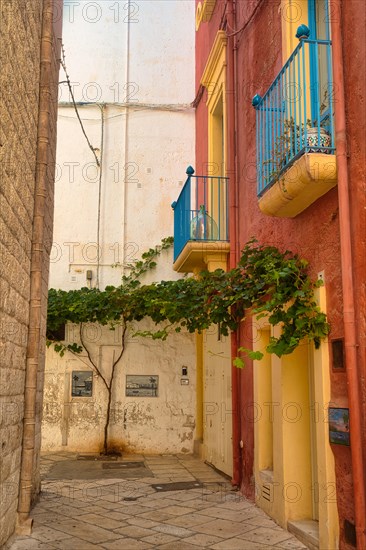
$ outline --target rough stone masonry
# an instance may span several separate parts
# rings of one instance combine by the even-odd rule
[[[49,255],[52,241],[53,193],[56,135],[56,122],[59,45],[56,36],[60,36],[61,10],[56,0],[3,0],[0,4],[1,77],[0,158],[0,297],[0,355],[1,359],[0,388],[0,547],[12,535],[16,525],[23,440],[24,399],[28,345],[37,330],[42,344],[38,349],[33,463],[32,482],[28,489],[35,499],[39,489],[39,458],[44,358],[44,344]],[[39,302],[40,312],[37,324],[30,325],[30,305],[33,293],[37,291],[31,284],[31,274],[38,267],[40,274]],[[46,19],[52,22],[54,37],[49,41],[50,63],[46,64],[41,58],[42,32],[44,41]],[[37,194],[43,193],[43,216],[37,209]],[[35,232],[41,228],[42,243],[32,243]],[[46,113],[47,131],[44,136],[40,132],[43,116],[43,127]],[[43,155],[39,145],[43,139]]]

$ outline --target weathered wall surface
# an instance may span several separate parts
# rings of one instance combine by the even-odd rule
[[[1,189],[0,193],[1,230],[0,234],[1,244],[1,366],[0,377],[1,407],[0,411],[1,451],[0,545],[4,543],[14,530],[17,510],[22,442],[22,428],[26,355],[28,335],[31,246],[36,165],[41,25],[42,19],[42,1],[34,2],[34,8],[29,14],[28,22],[23,18],[25,10],[21,8],[22,2],[16,0],[12,3],[1,3],[1,62],[2,66],[1,77],[2,102],[1,119]]]
[[[19,483],[19,473],[21,462],[24,407],[24,393],[27,345],[32,329],[29,325],[30,280],[32,256],[32,235],[35,215],[34,208],[35,188],[37,176],[37,143],[40,89],[40,54],[43,7],[43,0],[34,0],[28,8],[21,0],[0,3],[1,39],[1,72],[0,165],[1,169],[0,210],[0,278],[1,292],[0,325],[1,329],[0,350],[1,357],[0,384],[0,547],[14,531],[17,514]],[[45,334],[46,297],[48,280],[48,256],[52,239],[53,177],[52,165],[55,161],[56,115],[54,96],[49,103],[52,122],[49,134],[48,158],[42,160],[48,165],[47,182],[46,217],[44,227],[45,245],[42,251],[43,299],[41,316],[42,334]],[[39,489],[38,463],[40,444],[40,423],[44,361],[41,352],[39,367],[36,423],[35,452],[33,464],[32,490],[34,497]],[[54,49],[51,78],[55,89],[58,79],[58,57]],[[55,17],[54,24],[60,23],[61,10]],[[44,88],[40,93],[49,93]]]
[[[112,447],[121,451],[153,453],[187,453],[193,451],[195,420],[195,355],[190,335],[183,333],[172,335],[164,342],[132,336],[137,325],[127,334],[125,352],[116,367],[113,386],[109,442]],[[67,450],[83,452],[101,451],[103,447],[103,433],[106,414],[107,391],[100,377],[93,372],[93,391],[91,397],[71,397],[72,371],[92,371],[85,353],[80,358],[69,355],[62,358],[50,348],[47,352],[47,366],[45,384],[43,428],[43,448],[50,451]],[[109,380],[113,356],[117,357],[121,349],[118,344],[121,332],[118,328],[114,331],[95,325],[87,325],[84,330],[87,347],[104,376]],[[159,376],[157,396],[147,397],[126,396],[126,375]],[[78,341],[78,325],[68,325],[68,341]],[[182,376],[182,367],[187,367],[187,376]],[[146,322],[138,325],[143,329],[149,326]],[[182,379],[190,381],[188,385],[180,383]]]
[[[190,105],[194,97],[194,7],[192,2],[179,0],[156,2],[133,3],[129,14],[111,0],[98,4],[98,9],[81,3],[72,10],[65,9],[63,36],[67,66],[77,101],[84,102],[78,108],[86,132],[102,163],[101,173],[82,133],[66,85],[60,85],[56,182],[54,240],[51,257],[50,287],[68,290],[89,286],[119,285],[128,263],[173,233],[173,212],[170,205],[178,197],[185,179],[187,166],[194,163],[195,150],[194,127],[194,110]],[[193,369],[194,335],[176,336],[161,344],[143,339],[128,343],[116,384],[118,409],[112,433],[124,448],[156,452],[187,452],[193,449],[194,380]],[[60,359],[49,352],[47,356],[47,401],[43,424],[43,446],[48,449],[61,445],[61,432],[65,433],[64,417],[53,417],[48,408],[62,408],[70,399],[70,392],[65,385],[65,378],[79,361],[71,356]],[[78,404],[73,401],[67,431],[67,444],[63,448],[77,450],[99,450],[102,443],[101,419],[76,420]],[[161,393],[157,399],[140,398],[134,406],[131,398],[125,399],[125,374],[159,374]],[[170,250],[159,257],[157,267],[145,277],[144,282],[179,278],[172,268],[172,254]],[[100,337],[95,353],[108,357],[110,333],[106,330]],[[100,408],[102,415],[106,405],[106,393],[97,381],[94,407]],[[190,385],[180,385],[181,366],[190,363]],[[120,408],[127,421],[121,423]],[[87,271],[91,271],[92,279],[87,281]],[[90,49],[96,41],[99,48]],[[62,377],[56,394],[57,382]]]

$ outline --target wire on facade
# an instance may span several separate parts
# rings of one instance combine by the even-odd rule
[[[86,133],[81,119],[78,110],[76,102],[74,96],[69,76],[67,72],[66,64],[65,59],[65,52],[63,43],[61,43],[61,56],[60,62],[63,69],[65,73],[67,83],[74,108],[78,119],[83,133],[87,141],[88,145],[92,152],[95,158],[97,166],[100,167],[100,163],[95,151],[95,148],[92,146]]]
[[[244,31],[249,24],[251,23],[255,16],[257,12],[264,2],[264,0],[260,0],[258,4],[255,7],[252,13],[246,23],[239,29],[230,33],[227,32],[227,36],[230,37],[235,36],[240,33]]]
[[[76,106],[91,106],[95,105],[100,106],[100,105],[116,107],[133,109],[137,111],[140,110],[151,110],[164,111],[179,112],[190,111],[192,108],[192,103],[186,104],[159,104],[141,103],[143,102],[135,103],[130,102],[126,103],[115,102],[111,102],[105,102],[101,103],[95,102],[75,102]],[[58,106],[63,107],[74,106],[73,102],[60,102]],[[107,117],[108,118],[114,118],[117,116],[124,116],[124,113],[120,114]],[[87,119],[83,118],[82,120],[95,120],[93,119]]]

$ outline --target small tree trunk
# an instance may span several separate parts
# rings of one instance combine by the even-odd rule
[[[121,342],[121,350],[116,360],[113,352],[112,369],[109,384],[99,368],[92,358],[90,352],[84,342],[82,329],[83,327],[82,322],[80,325],[80,339],[81,343],[87,354],[89,360],[92,366],[101,378],[107,390],[108,396],[106,418],[104,429],[103,454],[108,454],[109,450],[108,445],[108,432],[110,420],[111,412],[111,404],[112,398],[113,384],[116,366],[122,357],[125,347],[125,338],[127,327],[126,323],[124,322],[122,331]]]
[[[104,454],[108,454],[110,450],[108,446],[108,432],[110,420],[111,412],[111,408],[113,385],[116,366],[122,357],[125,347],[125,337],[127,326],[126,328],[126,322],[123,327],[121,341],[121,350],[116,360],[115,360],[113,351],[113,359],[112,370],[110,379],[109,386],[107,386],[108,394],[107,410],[106,415],[106,420],[104,428],[104,440],[103,444]]]
[[[103,449],[104,454],[108,454],[108,433],[110,418],[111,401],[112,397],[112,387],[111,385],[108,389],[108,399],[107,406],[106,419],[104,429],[104,440]]]

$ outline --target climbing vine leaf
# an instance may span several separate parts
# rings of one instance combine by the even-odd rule
[[[292,352],[305,337],[313,341],[317,349],[330,330],[325,314],[319,309],[314,297],[314,292],[323,281],[312,281],[308,273],[308,262],[289,251],[281,252],[277,247],[260,245],[253,239],[246,244],[237,267],[228,271],[202,272],[198,278],[188,277],[176,280],[142,284],[140,279],[149,271],[154,270],[158,256],[172,245],[173,240],[170,236],[160,244],[144,253],[141,258],[128,265],[129,273],[124,275],[120,286],[109,286],[104,290],[84,288],[79,290],[67,291],[50,289],[48,304],[48,334],[55,333],[64,323],[99,323],[113,328],[117,325],[149,318],[158,326],[155,331],[139,331],[135,334],[165,340],[170,333],[185,329],[192,333],[196,331],[200,332],[219,322],[222,335],[227,335],[238,328],[248,314],[259,319],[265,316],[271,325],[280,327],[279,337],[271,337],[266,351],[281,356]],[[53,343],[55,351],[62,354],[68,349],[78,354],[83,349],[77,344],[64,344],[50,340],[48,344]],[[260,360],[262,352],[239,348],[240,352],[251,359]],[[237,357],[233,362],[240,369],[243,365],[243,357]]]

